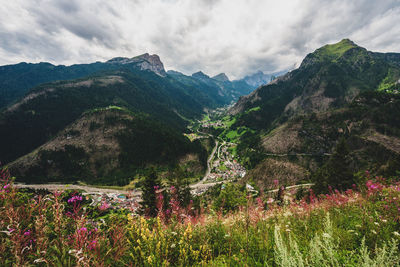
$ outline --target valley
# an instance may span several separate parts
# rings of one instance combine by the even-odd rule
[[[180,257],[182,266],[198,265],[237,266],[264,266],[269,260],[272,266],[308,266],[310,255],[317,266],[341,266],[336,264],[319,264],[317,256],[335,250],[347,255],[377,248],[378,225],[382,222],[382,252],[389,246],[397,248],[397,243],[388,243],[391,237],[399,237],[400,228],[393,218],[398,218],[399,203],[400,139],[400,54],[382,54],[368,51],[345,38],[337,43],[324,46],[307,55],[300,67],[278,77],[258,73],[254,76],[232,81],[223,73],[211,77],[200,71],[189,76],[176,71],[165,71],[159,56],[146,54],[131,58],[117,58],[104,62],[66,67],[35,65],[9,66],[3,69],[9,76],[5,83],[14,83],[20,90],[17,95],[9,94],[0,113],[0,160],[6,164],[0,171],[0,218],[0,252],[14,247],[10,244],[19,242],[13,229],[19,228],[22,242],[30,235],[36,235],[28,249],[51,240],[51,251],[43,254],[44,248],[37,252],[44,257],[75,261],[71,255],[76,247],[91,261],[95,249],[119,250],[124,261],[140,261],[142,266],[161,266],[174,265],[174,257]],[[15,82],[19,67],[44,75],[39,79],[22,76],[32,85]],[[285,245],[295,250],[296,265],[281,264],[289,257]],[[172,250],[167,262],[157,257],[162,246],[166,255]],[[351,258],[352,263],[370,262],[369,256]],[[319,234],[326,230],[324,242],[331,247],[320,246]],[[349,242],[347,249],[339,247],[339,242]],[[86,77],[75,77],[79,68]],[[83,236],[89,244],[80,245]],[[64,232],[73,243],[63,239]],[[252,257],[242,256],[246,253],[253,253]],[[53,81],[57,77],[68,80]],[[16,257],[9,253],[8,260]],[[228,253],[233,247],[235,255]],[[95,255],[112,255],[102,252]]]
[[[213,121],[208,116],[204,116],[203,120],[195,122],[188,126],[188,130],[197,129],[197,130],[187,135],[192,142],[198,139],[211,138],[215,140],[215,144],[207,160],[207,168],[203,177],[197,182],[190,184],[191,193],[195,196],[201,195],[210,188],[218,184],[237,181],[245,176],[246,172],[245,168],[238,162],[230,152],[237,144],[225,141],[217,137],[199,130],[200,127],[207,128],[217,125],[223,126],[219,120]],[[52,192],[56,191],[71,190],[75,190],[82,191],[84,196],[91,196],[93,199],[92,205],[94,206],[98,204],[105,203],[111,207],[116,208],[127,208],[128,206],[137,205],[141,200],[141,189],[132,189],[136,186],[131,183],[129,187],[121,186],[117,188],[110,186],[103,186],[75,184],[50,183],[32,184],[15,183],[16,188],[27,188],[35,190],[43,190]],[[211,111],[210,114],[224,114],[228,108],[221,108],[216,111]]]
[[[4,1],[0,7],[0,266],[77,267],[221,267],[252,266],[295,267],[384,267],[400,266],[400,26],[400,0],[370,1],[254,1],[100,0],[92,1],[62,0]]]

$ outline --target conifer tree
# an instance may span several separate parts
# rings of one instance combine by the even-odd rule
[[[158,187],[160,183],[156,172],[154,168],[151,168],[149,172],[146,176],[144,182],[142,186],[142,197],[141,208],[142,212],[148,215],[153,217],[157,215],[157,210],[156,203],[157,199],[156,190]]]

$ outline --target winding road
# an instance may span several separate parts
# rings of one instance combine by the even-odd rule
[[[30,184],[14,183],[15,187],[20,188],[28,188],[40,190],[40,189],[45,190],[51,191],[72,189],[75,190],[83,190],[90,194],[97,193],[108,193],[125,194],[129,194],[135,197],[140,197],[142,191],[138,190],[128,190],[108,188],[99,188],[94,186],[86,185],[59,184]],[[206,189],[218,183],[211,183],[203,184],[207,179],[208,175],[210,174],[212,165],[212,161],[218,147],[219,142],[216,139],[215,145],[207,161],[207,169],[205,174],[203,178],[198,182],[189,186],[193,190],[202,189]]]

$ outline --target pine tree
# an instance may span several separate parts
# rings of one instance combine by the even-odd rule
[[[159,180],[156,172],[154,168],[151,168],[149,172],[146,176],[142,186],[142,199],[141,206],[142,212],[148,215],[153,217],[157,215],[156,198],[157,197],[156,193],[156,189],[159,185]]]

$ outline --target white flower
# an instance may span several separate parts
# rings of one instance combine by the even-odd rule
[[[374,230],[370,231],[374,234],[376,234],[378,233]]]
[[[400,233],[396,231],[393,232],[394,235],[399,237],[400,235]]]
[[[325,238],[331,238],[331,237],[328,233],[324,233],[321,235]]]
[[[379,223],[378,222],[374,222],[375,225],[379,226]]]

